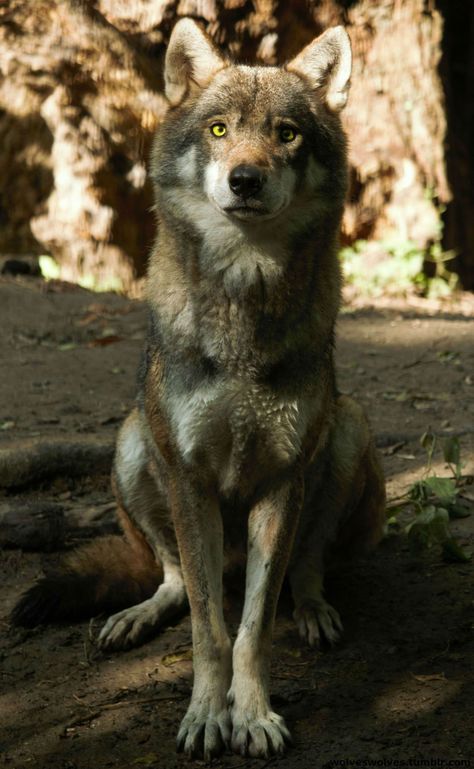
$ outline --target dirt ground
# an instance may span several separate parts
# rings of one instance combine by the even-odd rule
[[[271,690],[274,707],[285,716],[296,745],[283,757],[260,761],[227,755],[213,762],[215,767],[267,767],[305,769],[344,765],[468,766],[474,759],[474,723],[473,562],[447,564],[436,547],[421,554],[413,553],[402,530],[389,535],[370,558],[343,566],[329,578],[328,595],[343,617],[345,633],[342,643],[332,650],[315,651],[305,648],[294,629],[288,595],[282,596],[275,635]],[[40,572],[42,562],[57,559],[57,553],[29,552],[9,547],[0,552],[0,652],[2,684],[0,695],[0,765],[22,769],[88,769],[146,767],[165,769],[188,766],[188,760],[175,753],[174,738],[191,689],[190,626],[188,617],[144,646],[126,653],[103,655],[93,645],[100,621],[26,631],[9,628],[8,615],[17,598]],[[133,402],[135,372],[147,320],[142,304],[109,294],[93,294],[75,287],[32,279],[1,278],[0,283],[0,453],[26,439],[94,440],[111,450],[116,429]],[[384,462],[390,499],[398,495],[425,472],[425,455],[418,438],[429,426],[440,435],[460,435],[465,473],[474,472],[474,324],[464,304],[433,313],[432,307],[388,304],[377,308],[346,308],[340,319],[337,351],[340,389],[359,398],[369,414]],[[0,511],[40,510],[52,505],[69,524],[58,540],[60,550],[86,538],[96,528],[111,527],[112,498],[105,475],[90,474],[80,478],[58,477],[21,490],[0,490]],[[452,528],[465,548],[474,548],[474,517],[457,520]],[[230,602],[231,627],[236,628],[240,600],[234,596]],[[448,474],[438,450],[434,465],[439,474]]]

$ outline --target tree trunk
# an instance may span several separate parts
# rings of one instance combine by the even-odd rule
[[[0,203],[0,251],[50,253],[62,264],[62,277],[128,288],[143,271],[153,235],[152,199],[145,172],[151,137],[166,111],[161,75],[166,44],[176,19],[187,14],[199,20],[220,46],[238,59],[272,64],[286,61],[326,27],[340,23],[347,26],[355,53],[352,92],[344,120],[350,140],[351,189],[343,226],[344,242],[365,238],[412,240],[424,249],[440,239],[440,209],[446,205],[444,243],[459,250],[457,265],[466,287],[474,288],[474,255],[473,174],[467,158],[472,147],[474,65],[472,61],[474,13],[462,0],[290,0],[152,0],[118,3],[113,0],[36,0],[34,6],[24,0],[11,0],[0,12],[0,66],[4,76],[0,91],[1,178],[7,179]],[[445,99],[449,110],[446,124]]]
[[[474,5],[463,0],[439,0],[438,7],[445,20],[442,45],[443,53],[440,65],[440,73],[445,94],[447,113],[447,134],[445,147],[448,177],[453,197],[447,206],[444,218],[445,227],[443,240],[445,248],[454,250],[457,255],[455,265],[463,286],[474,291]]]

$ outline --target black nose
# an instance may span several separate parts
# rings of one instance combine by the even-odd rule
[[[241,164],[235,167],[229,174],[229,185],[231,189],[235,194],[245,198],[249,197],[255,194],[262,188],[264,180],[264,172],[256,166],[252,165]]]

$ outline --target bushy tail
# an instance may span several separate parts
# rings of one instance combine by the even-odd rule
[[[57,567],[47,573],[25,592],[12,611],[11,620],[16,625],[31,627],[57,620],[76,620],[89,618],[104,612],[112,613],[145,600],[155,592],[162,578],[161,570],[148,547],[138,547],[117,535],[99,539],[73,552],[64,558]]]

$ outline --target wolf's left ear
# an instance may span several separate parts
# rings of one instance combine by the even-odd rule
[[[337,26],[329,29],[304,48],[286,67],[286,69],[302,76],[309,81],[314,89],[320,90],[329,109],[335,112],[342,110],[346,104],[349,90],[352,61],[351,48],[349,36],[342,26]]]
[[[168,99],[174,107],[179,104],[191,89],[196,86],[203,89],[218,71],[226,66],[225,61],[221,58],[208,37],[192,19],[184,18],[174,26],[168,46],[165,62],[165,92]]]

